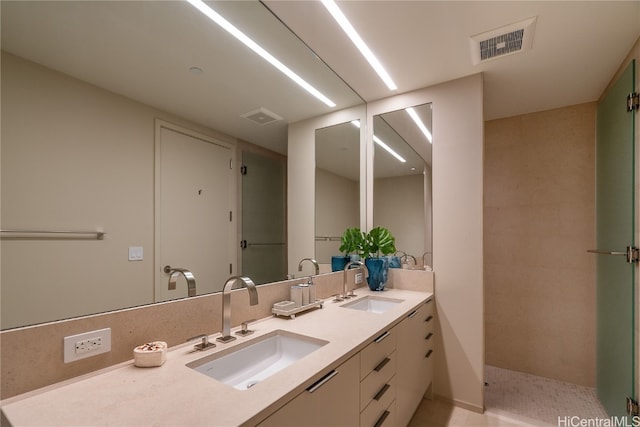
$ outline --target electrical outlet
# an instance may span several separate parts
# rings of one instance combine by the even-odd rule
[[[64,363],[66,363],[104,353],[111,350],[111,331],[109,327],[104,329],[98,330],[70,336],[64,337],[63,346],[64,344]]]
[[[102,339],[99,335],[85,340],[77,341],[75,344],[75,354],[81,354],[100,350],[102,347]]]
[[[359,284],[363,282],[363,274],[361,273],[356,273],[355,276],[355,284]]]

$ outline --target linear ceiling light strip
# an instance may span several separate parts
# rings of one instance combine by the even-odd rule
[[[413,120],[422,133],[423,133],[429,142],[430,143],[432,143],[432,136],[431,134],[415,111],[413,107],[405,109],[405,110]]]
[[[365,58],[390,90],[396,90],[397,87],[385,69],[354,28],[333,0],[322,0],[322,2],[325,7],[349,37]]]
[[[316,89],[263,48],[224,18],[201,0],[186,0],[193,6],[256,53],[275,67],[280,71],[315,97],[330,107],[335,107],[336,104]]]
[[[376,143],[394,157],[401,162],[405,164],[406,160],[378,137],[375,135],[373,135],[373,139],[375,143]],[[358,120],[354,120],[350,122],[359,129],[360,127],[360,123]]]

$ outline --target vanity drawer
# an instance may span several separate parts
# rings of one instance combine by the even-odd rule
[[[425,312],[427,316],[429,315],[434,316],[435,314],[435,301],[433,297],[429,298],[424,304],[425,309],[426,311]]]
[[[367,405],[373,400],[376,395],[391,378],[395,375],[396,369],[396,354],[395,350],[392,354],[386,357],[364,378],[360,385],[360,411],[364,410]]]
[[[380,425],[390,426],[395,425],[395,411],[388,411],[388,409],[395,401],[395,376],[388,382],[384,384],[388,386],[379,398],[378,400],[372,400],[368,406],[362,412],[360,418],[360,426],[365,427],[382,426]],[[385,416],[385,411],[390,412]]]
[[[396,349],[396,333],[393,328],[377,336],[367,347],[365,347],[360,354],[361,359],[360,368],[360,380],[364,379],[372,370]]]

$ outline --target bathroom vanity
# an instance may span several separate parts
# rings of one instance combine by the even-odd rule
[[[153,368],[136,368],[131,361],[4,401],[2,411],[12,425],[205,425],[218,426],[259,425],[267,426],[302,425],[406,425],[431,383],[433,372],[434,301],[432,293],[395,289],[380,292],[358,289],[356,299],[337,302],[327,299],[323,308],[311,311],[292,319],[269,317],[252,324],[253,334],[205,351],[195,351],[192,342],[169,349],[165,365]],[[237,388],[197,371],[194,367],[226,355],[233,357],[257,342],[275,336],[295,337],[318,344],[310,352],[286,367],[246,386]],[[374,299],[392,301],[382,311],[371,308]],[[354,300],[371,301],[348,307]]]

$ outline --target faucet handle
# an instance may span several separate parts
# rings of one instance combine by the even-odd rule
[[[201,343],[194,346],[194,349],[201,351],[203,351],[212,348],[216,346],[215,344],[208,341],[208,337],[206,334],[202,334],[187,339],[187,342],[192,341],[199,339],[201,339]]]
[[[343,296],[342,298],[341,294],[335,294],[331,296],[335,297],[334,298],[333,302],[339,302],[343,301]]]
[[[247,320],[241,323],[241,330],[237,331],[235,335],[246,336],[251,334],[255,331],[248,329],[248,324],[255,321],[257,319],[250,319],[252,320]]]

